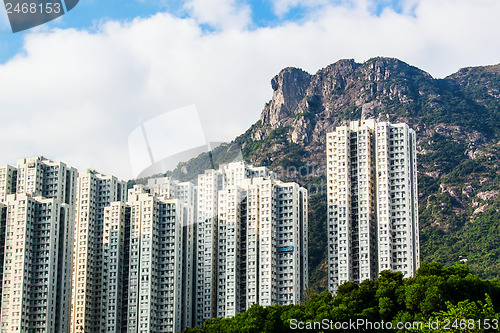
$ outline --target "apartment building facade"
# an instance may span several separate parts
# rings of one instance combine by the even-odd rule
[[[72,274],[72,296],[71,333],[86,332],[100,332],[103,318],[102,300],[103,256],[103,233],[105,208],[110,206],[112,202],[126,201],[126,182],[118,180],[115,176],[107,176],[92,170],[85,170],[78,173],[76,196],[74,245],[73,254],[74,268]]]
[[[307,190],[294,183],[286,183],[273,179],[255,178],[248,181],[247,215],[246,238],[245,244],[247,260],[246,272],[247,308],[256,303],[266,306],[278,304],[283,305],[300,303],[303,298],[308,282],[308,241],[307,237],[308,229],[308,220],[307,213],[308,209]]]
[[[68,331],[69,327],[71,273],[74,224],[74,209],[77,171],[61,162],[54,162],[42,157],[18,159],[15,193],[7,194],[3,204],[5,217],[5,238],[0,332],[33,332]]]
[[[195,285],[195,277],[194,273],[195,263],[195,236],[197,187],[192,182],[180,182],[167,177],[149,179],[146,188],[150,190],[152,194],[164,199],[179,199],[183,210],[181,223],[183,232],[182,242],[182,260],[183,264],[182,279],[183,286],[182,287],[182,328],[194,326],[194,319],[195,297],[194,293]]]
[[[181,330],[183,305],[182,284],[183,232],[182,224],[183,218],[183,209],[181,201],[177,199],[161,199],[147,192],[143,186],[135,186],[129,192],[130,219],[130,255],[129,274],[127,332],[177,332]]]
[[[0,331],[59,332],[177,332],[217,316],[230,317],[246,310],[254,303],[265,305],[300,303],[307,285],[307,191],[295,183],[283,183],[266,167],[255,167],[239,162],[221,166],[218,170],[208,170],[198,177],[198,184],[176,181],[166,177],[149,180],[147,185],[136,185],[127,191],[127,184],[113,176],[107,176],[92,170],[78,171],[62,163],[39,157],[19,160],[16,167],[6,166],[0,168],[0,270],[4,276],[0,291]]]
[[[329,290],[335,294],[339,285],[348,281],[360,282],[366,279],[375,279],[382,270],[400,271],[406,276],[413,276],[419,265],[418,205],[416,163],[416,145],[415,132],[405,124],[393,124],[371,120],[351,121],[348,125],[337,127],[334,132],[327,134],[327,177]]]
[[[285,304],[296,304],[300,302],[308,282],[307,241],[307,191],[295,183],[284,183],[276,179],[276,174],[263,167],[256,168],[241,162],[221,166],[218,170],[208,170],[198,177],[198,206],[197,243],[196,324],[199,325],[206,319],[214,317],[230,317],[249,308],[254,302],[264,305]]]
[[[8,165],[0,166],[0,202],[5,202],[7,194],[11,194],[16,192],[17,180],[17,170],[15,167]]]
[[[101,303],[100,307],[101,311],[100,332],[126,332],[128,320],[128,300],[130,249],[130,224],[131,218],[130,214],[131,210],[130,206],[120,200],[112,203],[104,209],[104,216],[102,246],[102,268]]]

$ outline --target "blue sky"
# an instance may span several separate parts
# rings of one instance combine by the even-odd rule
[[[23,39],[26,34],[35,33],[36,31],[54,28],[71,28],[92,30],[99,22],[110,20],[131,20],[137,17],[146,17],[154,14],[160,11],[170,10],[175,11],[179,10],[180,5],[171,5],[167,7],[160,1],[117,0],[107,0],[103,1],[89,0],[81,0],[75,8],[62,17],[55,21],[50,22],[41,27],[13,34],[8,24],[2,24],[2,28],[0,36],[0,63],[4,62],[20,51],[23,45]],[[7,19],[4,8],[0,8],[3,22]],[[171,3],[177,2],[175,0]]]
[[[91,168],[126,179],[132,176],[129,137],[141,125],[170,111],[194,105],[198,113],[198,118],[188,119],[179,128],[200,122],[207,142],[231,141],[258,120],[265,104],[274,95],[269,81],[284,68],[291,66],[301,68],[312,74],[340,59],[351,58],[360,63],[377,56],[395,57],[429,72],[433,77],[445,77],[463,67],[496,64],[500,62],[500,40],[497,35],[500,30],[500,0],[402,0],[398,1],[350,0],[187,0],[183,1],[169,0],[82,0],[74,9],[57,20],[25,32],[12,34],[8,25],[4,8],[0,9],[0,142],[10,142],[0,146],[0,164],[14,164],[17,158],[41,155],[64,161],[78,168]],[[181,146],[190,146],[184,141]]]
[[[137,0],[107,0],[103,1],[91,0],[81,0],[73,10],[57,20],[31,30],[13,34],[6,22],[6,14],[4,8],[0,9],[3,23],[0,32],[0,63],[4,63],[22,50],[24,35],[49,29],[60,28],[64,29],[71,28],[93,31],[98,24],[108,20],[129,21],[139,17],[145,18],[160,12],[167,12],[182,18],[191,16],[184,6],[186,1],[174,0],[169,1],[159,0],[155,1]],[[328,1],[320,1],[316,4],[306,5],[307,1],[291,1],[286,11],[278,13],[272,1],[266,0],[240,1],[239,4],[250,6],[252,23],[248,28],[253,29],[265,27],[274,27],[287,22],[303,22],[305,17],[311,12],[328,2]],[[402,10],[401,1],[395,0],[372,1],[369,8],[373,14],[378,15],[385,9],[389,8],[397,12]],[[203,25],[203,29],[212,30],[211,26]],[[341,1],[329,1],[333,4]]]

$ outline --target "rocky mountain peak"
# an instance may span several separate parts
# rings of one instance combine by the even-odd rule
[[[500,64],[496,64],[496,65],[483,66],[473,67],[468,67],[462,68],[455,73],[450,76],[451,77],[458,77],[463,75],[467,75],[473,73],[491,73],[500,74]]]
[[[462,68],[457,72],[445,78],[456,83],[469,90],[476,90],[476,94],[480,91],[482,92],[477,95],[483,95],[485,94],[497,101],[500,100],[500,80],[498,80],[500,73],[500,64],[487,66],[471,67]]]
[[[305,145],[313,141],[320,143],[324,142],[324,136],[326,132],[333,129],[338,123],[339,115],[349,118],[366,118],[375,117],[382,111],[389,111],[397,104],[413,104],[418,94],[415,90],[413,82],[417,80],[424,81],[433,81],[432,77],[423,71],[394,58],[386,58],[378,57],[369,60],[362,64],[357,63],[352,59],[346,59],[340,60],[320,70],[316,74],[312,75],[300,69],[288,67],[283,70],[271,80],[271,85],[274,91],[272,100],[266,105],[261,115],[261,124],[252,134],[253,140],[260,140],[279,127],[291,126],[290,140],[296,144]],[[331,119],[328,121],[319,121],[324,119]]]
[[[274,127],[283,125],[283,120],[293,115],[299,103],[304,97],[306,90],[310,83],[311,78],[310,74],[298,68],[288,67],[283,70],[271,80],[271,84],[273,91],[273,97],[270,103],[266,106],[261,115],[262,122]]]
[[[380,57],[372,58],[363,64],[363,72],[370,76],[367,78],[376,81],[380,81],[398,77],[406,77],[410,75],[415,75],[424,76],[431,80],[431,75],[398,59],[394,58]]]

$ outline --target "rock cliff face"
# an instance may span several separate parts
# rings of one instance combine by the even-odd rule
[[[416,125],[421,123],[419,116],[426,115],[428,110],[444,108],[449,100],[463,97],[463,91],[458,89],[458,85],[470,86],[475,84],[468,73],[474,73],[476,69],[464,69],[445,80],[435,80],[427,73],[396,59],[386,58],[374,58],[363,64],[356,63],[352,60],[341,60],[311,75],[297,68],[286,68],[271,80],[271,84],[274,91],[272,100],[267,104],[262,112],[260,125],[253,129],[251,138],[258,141],[264,139],[275,129],[285,126],[290,126],[289,138],[291,142],[305,146],[313,142],[324,143],[326,133],[346,119],[386,118],[395,121],[405,121]],[[455,111],[450,104],[450,109],[438,114],[439,118],[445,118],[442,113],[452,113],[454,118],[470,113],[474,118],[480,116],[481,110],[477,110],[472,106],[463,105]],[[422,123],[423,134],[422,138],[442,129],[444,124],[450,123],[443,119]],[[483,141],[485,136],[474,128],[470,129],[455,125],[453,131],[467,137],[472,137]],[[498,82],[489,79],[488,94],[495,99],[500,98]],[[500,66],[491,66],[484,69],[492,75],[498,75]]]
[[[268,124],[274,128],[283,126],[289,118],[294,116],[300,102],[301,102],[305,95],[311,79],[311,75],[299,69],[293,68],[286,68],[273,78],[271,82],[272,89],[274,91],[272,100],[265,108],[262,113],[261,118],[262,122]]]

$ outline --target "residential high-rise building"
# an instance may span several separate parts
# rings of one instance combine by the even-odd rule
[[[217,260],[217,212],[218,190],[222,188],[222,174],[217,170],[207,170],[205,173],[198,176],[197,220],[195,233],[196,247],[196,266],[195,270],[196,282],[195,324],[198,326],[205,320],[215,317],[216,313],[217,272],[216,268]]]
[[[183,281],[182,296],[183,307],[181,328],[194,327],[194,317],[195,297],[194,293],[195,283],[194,269],[195,263],[195,242],[196,201],[197,195],[196,186],[190,182],[180,182],[167,177],[155,178],[148,180],[147,188],[151,190],[153,194],[164,199],[179,199],[182,205],[183,213],[182,215],[183,221],[181,221],[183,230],[183,256],[182,260],[183,264],[182,283]]]
[[[137,186],[130,190],[131,198],[126,202],[126,184],[111,176],[106,176],[90,170],[79,173],[77,191],[76,220],[73,278],[71,328],[72,332],[175,332],[187,326],[192,326],[192,316],[189,311],[193,303],[190,299],[193,278],[188,267],[192,267],[192,255],[185,253],[184,248],[193,246],[193,229],[195,188],[193,184],[176,182],[165,179],[153,181],[159,186],[152,186],[152,194],[144,186]],[[183,239],[184,234],[188,234],[189,243]],[[177,200],[171,198],[177,195],[183,199]]]
[[[6,206],[3,284],[1,306],[1,332],[23,331],[28,332],[67,332],[69,327],[70,295],[72,260],[75,191],[76,187],[76,170],[60,162],[53,162],[42,157],[20,159],[17,164],[16,193],[7,195],[4,204]]]
[[[16,192],[17,180],[17,170],[15,167],[8,165],[0,166],[0,202],[5,202],[7,194],[11,194]]]
[[[3,278],[3,273],[5,254],[5,238],[7,211],[7,206],[4,204],[0,202],[0,276]],[[3,279],[1,279],[0,280],[0,324],[1,322],[1,307],[2,295]]]
[[[62,203],[74,206],[76,199],[75,195],[76,185],[76,179],[77,173],[75,169],[68,167],[63,162],[54,162],[42,157],[37,157],[33,158],[26,158],[18,160],[17,167],[17,175],[16,194],[28,194],[34,197],[39,196],[45,198],[53,198]]]
[[[7,195],[11,194],[16,192],[17,178],[17,170],[15,167],[8,165],[0,166],[0,276],[4,275],[3,274],[4,257],[5,243],[5,234],[6,222],[7,206],[3,204],[6,201]],[[2,283],[0,283],[0,304],[1,306],[2,293]],[[0,314],[0,320],[1,318],[1,313]]]
[[[5,235],[6,223],[7,207],[4,203],[8,195],[16,192],[17,178],[17,170],[15,167],[8,165],[0,166],[0,276],[3,276],[4,257],[5,245]],[[1,306],[2,293],[2,286],[3,284],[0,278],[0,303]],[[0,313],[0,321],[1,319],[1,313]],[[0,305],[0,310],[1,311],[1,307]]]
[[[128,327],[127,332],[177,332],[181,330],[182,323],[183,297],[182,293],[183,287],[182,276],[183,238],[183,209],[181,201],[177,199],[161,199],[147,192],[143,186],[136,185],[129,192],[130,220],[130,246],[128,304]]]
[[[375,279],[382,270],[400,271],[406,276],[413,276],[419,265],[418,200],[417,193],[416,148],[415,132],[405,124],[391,124],[387,122],[379,122],[373,120],[353,121],[347,125],[337,127],[334,132],[327,135],[328,234],[329,290],[335,293],[339,284],[349,281],[360,282],[366,279]]]
[[[127,328],[128,302],[128,291],[130,240],[130,208],[125,202],[117,201],[104,208],[104,215],[102,248],[103,252],[102,257],[101,316],[100,332],[114,332],[116,333],[126,332]]]
[[[74,254],[74,262],[72,290],[71,332],[99,332],[101,328],[101,320],[104,320],[102,305],[103,249],[103,230],[105,210],[113,202],[126,200],[126,182],[118,180],[115,176],[106,176],[91,170],[80,171],[78,176],[76,208],[75,213]]]
[[[5,245],[5,234],[6,224],[7,206],[3,204],[9,194],[15,193],[16,189],[17,181],[17,170],[15,167],[8,165],[0,166],[0,276],[3,276],[4,257]],[[3,284],[0,278],[0,311],[1,311],[2,289]],[[1,319],[1,312],[0,313],[0,321]]]
[[[218,191],[218,225],[217,236],[218,240],[217,257],[217,317],[224,317],[233,316],[241,312],[241,304],[242,300],[245,296],[245,286],[241,284],[243,275],[244,265],[242,253],[242,229],[246,229],[246,214],[245,203],[246,191],[242,188],[236,185],[232,185],[223,190]]]
[[[378,224],[378,261],[379,271],[388,269],[402,272],[406,277],[414,275],[420,266],[420,256],[418,210],[417,170],[416,159],[416,133],[405,124],[398,124],[380,123],[376,130],[376,144],[377,164],[376,177]]]
[[[196,230],[197,265],[196,284],[196,324],[200,325],[204,320],[214,317],[229,317],[244,311],[255,302],[266,305],[299,303],[307,285],[307,191],[294,183],[284,183],[276,180],[276,175],[264,167],[256,168],[240,162],[221,166],[218,170],[208,170],[198,177],[198,222]]]
[[[223,165],[217,170],[208,170],[198,176],[197,210],[196,237],[196,268],[195,325],[201,325],[204,321],[226,312],[221,307],[223,295],[218,295],[221,285],[218,281],[218,271],[220,264],[223,268],[225,264],[218,257],[225,255],[220,252],[218,236],[226,237],[225,232],[219,232],[219,191],[226,191],[229,187],[233,187],[233,193],[241,190],[233,186],[242,186],[246,180],[255,177],[266,177],[275,179],[277,175],[265,167],[254,167],[241,162],[235,162]],[[238,237],[245,237],[246,224],[244,220],[245,212],[243,212],[239,227],[242,234]],[[240,301],[241,305],[234,304],[234,309],[240,309],[244,311],[246,304],[246,298]],[[246,276],[240,274],[240,284],[245,281]],[[246,209],[244,205],[233,203],[241,209]],[[240,311],[232,310],[228,313],[236,313]],[[245,266],[245,260],[238,261]],[[245,201],[244,194],[240,199]],[[221,207],[222,215],[225,208]],[[247,251],[244,249],[243,255]]]
[[[266,305],[300,303],[307,285],[307,191],[295,183],[283,183],[266,167],[254,167],[241,162],[223,165],[217,170],[208,170],[198,177],[198,185],[166,178],[149,179],[147,186],[137,185],[127,191],[127,183],[88,169],[80,173],[64,164],[39,157],[18,160],[17,167],[0,166],[0,270],[3,280],[0,286],[0,332],[135,332],[177,332],[217,316],[229,317],[244,311],[254,303]]]
[[[245,245],[246,251],[246,278],[247,300],[246,308],[257,302],[262,305],[275,305],[298,304],[302,299],[308,284],[308,195],[307,190],[294,183],[284,183],[278,180],[262,178],[254,178],[248,181],[247,220]]]

